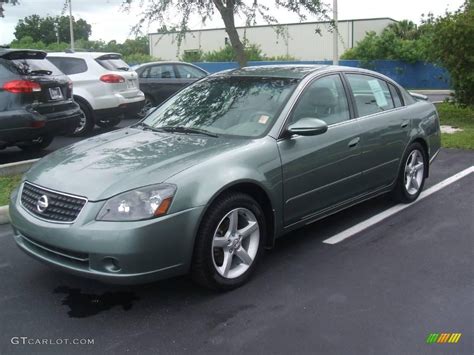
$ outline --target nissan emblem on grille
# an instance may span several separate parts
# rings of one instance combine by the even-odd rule
[[[42,195],[38,200],[36,205],[37,209],[40,213],[42,213],[47,209],[49,205],[49,201],[47,196],[46,195]]]

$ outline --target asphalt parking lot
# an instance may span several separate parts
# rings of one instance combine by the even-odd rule
[[[246,286],[229,293],[216,293],[194,286],[186,276],[147,285],[128,287],[107,285],[69,275],[52,269],[26,256],[15,246],[9,225],[0,226],[0,354],[49,352],[64,353],[143,353],[170,354],[193,353],[308,354],[399,354],[440,353],[473,354],[473,340],[474,260],[473,256],[474,174],[470,174],[413,205],[340,243],[332,245],[323,243],[327,238],[392,206],[392,202],[383,197],[354,207],[280,239],[273,250],[267,252],[254,277]],[[434,165],[425,189],[473,165],[474,153],[470,151],[442,150]],[[12,344],[13,337],[36,339],[94,339],[93,345],[32,345]],[[463,333],[458,344],[425,344],[428,333]]]

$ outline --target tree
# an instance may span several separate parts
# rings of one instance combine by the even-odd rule
[[[31,37],[34,42],[42,41],[43,43],[48,44],[58,42],[68,42],[70,34],[69,25],[69,17],[65,16],[59,16],[53,17],[49,16],[45,17],[41,17],[37,15],[32,15],[19,20],[18,24],[16,25],[14,34],[16,39],[20,40],[24,37]],[[80,19],[76,21],[73,17],[74,37],[78,40],[88,40],[91,33],[91,25],[84,20]]]
[[[3,9],[4,4],[7,4],[16,5],[20,2],[17,0],[0,0],[0,18],[3,18],[4,16],[4,7]]]
[[[146,23],[158,22],[164,29],[171,17],[179,19],[175,25],[179,29],[178,44],[180,44],[185,34],[190,16],[198,16],[203,23],[218,13],[224,23],[235,57],[241,67],[246,65],[248,59],[246,55],[244,42],[237,31],[235,21],[236,16],[244,18],[247,26],[257,24],[257,19],[261,18],[269,24],[277,24],[276,18],[269,13],[275,8],[280,8],[297,15],[301,21],[306,20],[309,14],[315,16],[319,19],[329,19],[328,15],[329,9],[321,0],[276,0],[272,1],[256,0],[142,0],[137,1],[140,7],[146,7],[135,28],[138,33]],[[133,0],[123,0],[126,9],[130,9]]]
[[[404,20],[397,23],[391,24],[384,29],[380,35],[372,31],[367,33],[365,37],[354,47],[346,51],[341,57],[341,59],[356,59],[365,62],[369,62],[375,60],[399,60],[408,62],[425,61],[428,57],[427,31],[426,26],[417,27],[412,21]]]
[[[426,26],[432,27],[429,33],[430,44],[429,49],[430,59],[444,66],[449,72],[451,77],[456,99],[462,104],[467,105],[474,106],[474,0],[467,0],[461,8],[452,14],[448,12],[443,16],[436,17],[430,16],[426,22]]]

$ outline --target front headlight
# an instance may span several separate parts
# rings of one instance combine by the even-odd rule
[[[141,188],[123,193],[109,199],[98,214],[96,219],[103,221],[132,221],[148,219],[160,216],[166,214],[171,204],[172,199],[176,191],[176,186],[169,184],[159,184]]]

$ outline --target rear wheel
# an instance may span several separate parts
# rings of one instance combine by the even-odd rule
[[[80,121],[79,124],[71,135],[74,136],[83,136],[91,132],[94,126],[94,119],[93,114],[88,105],[81,101],[77,101],[81,111]]]
[[[229,290],[239,287],[247,281],[253,272],[262,252],[266,230],[264,214],[257,202],[248,195],[240,193],[229,193],[221,198],[210,207],[201,224],[198,234],[195,247],[192,266],[192,277],[199,284],[210,288],[222,290]]]
[[[18,147],[23,150],[27,152],[35,152],[40,151],[48,147],[52,142],[54,138],[53,136],[45,135],[46,136],[41,136],[29,142],[18,144]]]
[[[398,202],[407,203],[415,201],[418,197],[423,189],[426,174],[425,170],[427,167],[427,161],[425,152],[423,146],[416,142],[410,145],[405,153],[398,177],[397,183],[393,191],[393,196]]]
[[[145,98],[144,106],[143,107],[137,115],[140,119],[145,117],[150,109],[151,109],[156,106],[153,100],[150,96],[146,95]]]

